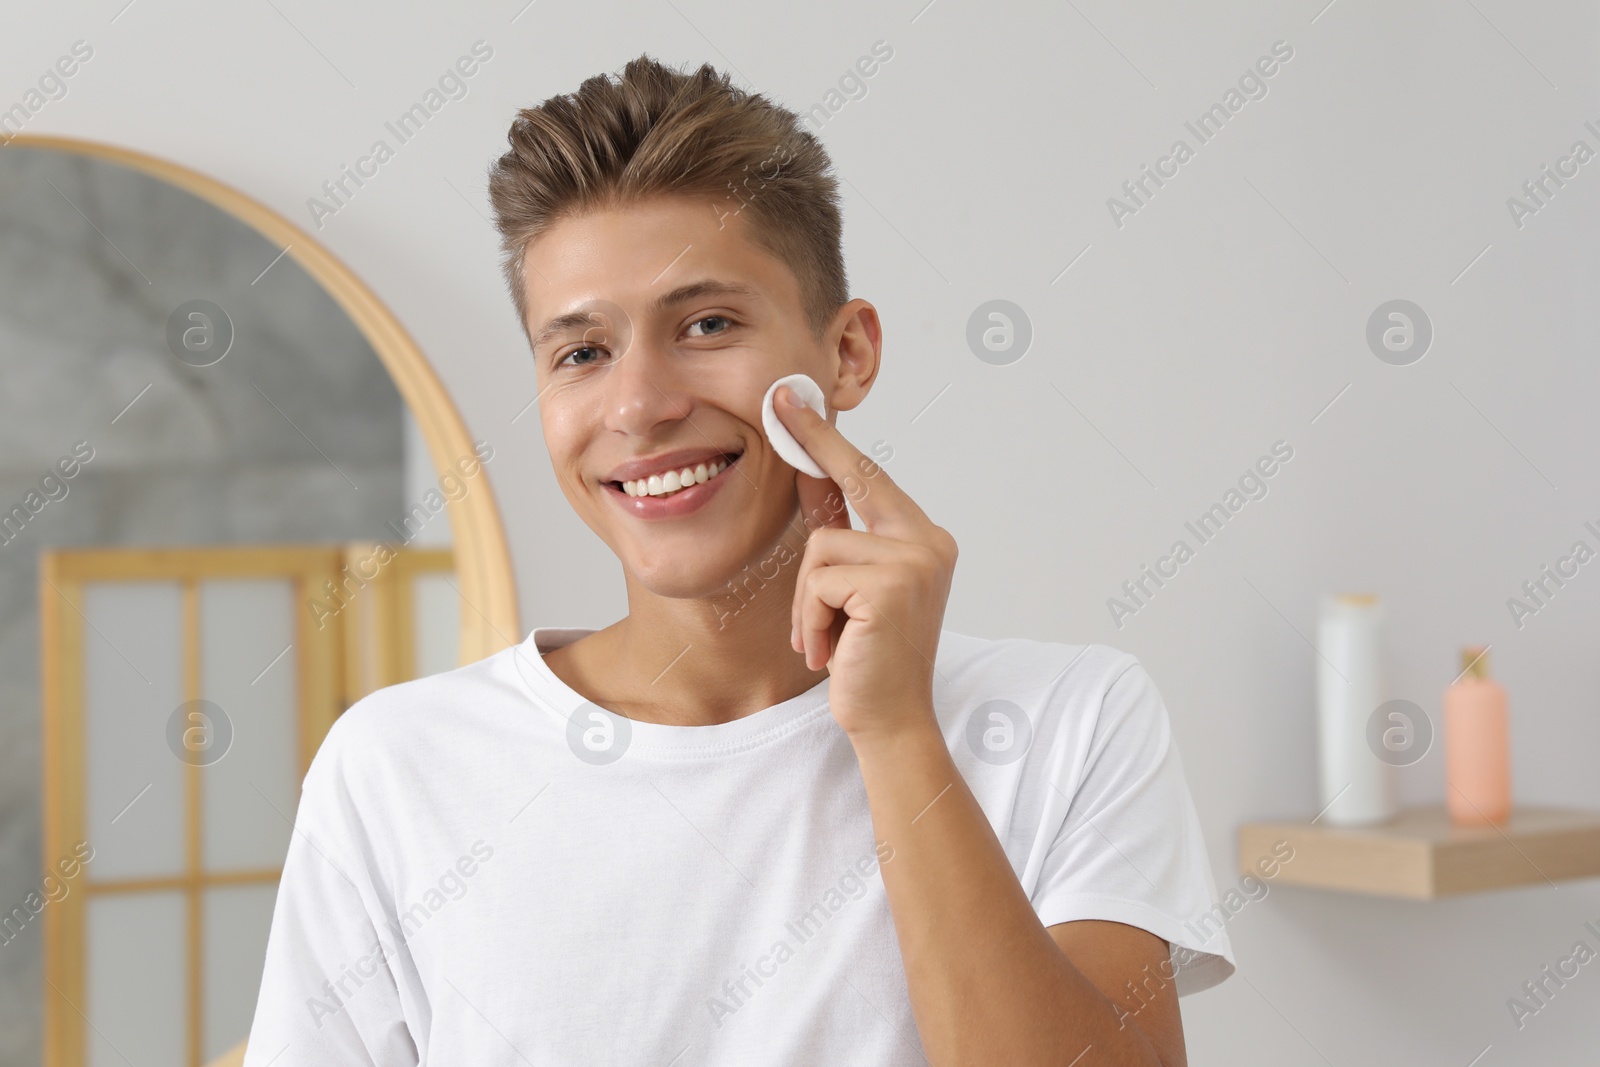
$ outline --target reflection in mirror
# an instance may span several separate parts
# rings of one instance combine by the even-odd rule
[[[338,303],[297,262],[245,222],[181,188],[94,154],[13,145],[0,152],[0,707],[0,1061],[202,1063],[236,1045],[248,1032],[276,882],[304,764],[332,715],[375,685],[454,665],[458,632],[448,522],[431,462],[384,363]],[[418,594],[348,577],[376,542],[402,549],[411,562],[388,570],[416,577]],[[361,638],[362,619],[391,627],[397,611],[410,627],[401,650]],[[52,854],[64,826],[82,830],[82,851]]]

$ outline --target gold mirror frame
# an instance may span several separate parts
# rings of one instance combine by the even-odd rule
[[[72,137],[19,133],[5,140],[4,145],[56,150],[106,160],[152,176],[184,190],[244,222],[298,262],[342,308],[381,359],[420,429],[437,473],[452,470],[456,458],[473,455],[473,442],[455,406],[429,362],[395,317],[358,276],[312,236],[275,211],[222,182],[177,163],[126,148]],[[521,639],[510,555],[500,514],[488,482],[457,500],[447,500],[461,603],[459,662],[479,660]]]

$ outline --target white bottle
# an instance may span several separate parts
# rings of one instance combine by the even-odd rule
[[[1398,812],[1395,768],[1372,752],[1368,738],[1368,722],[1384,700],[1381,637],[1383,610],[1376,596],[1368,594],[1348,594],[1323,598],[1317,639],[1317,704],[1321,822],[1336,825],[1361,825],[1387,821]]]

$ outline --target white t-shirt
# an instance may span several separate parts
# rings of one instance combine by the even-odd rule
[[[246,1066],[452,1064],[790,1064],[923,1065],[862,777],[851,745],[828,711],[828,680],[787,701],[724,724],[689,727],[625,720],[588,703],[551,672],[540,654],[593,631],[540,627],[521,643],[465,667],[376,691],[336,720],[306,775],[274,914]],[[1217,894],[1162,698],[1135,657],[1105,646],[979,639],[943,630],[936,660],[934,705],[954,760],[984,810],[1043,925],[1095,918],[1139,926],[1171,942],[1179,994],[1207,988],[1233,973],[1232,950],[1221,929],[1204,941],[1186,926],[1212,910]]]

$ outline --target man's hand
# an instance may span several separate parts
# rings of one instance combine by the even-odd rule
[[[928,727],[935,657],[958,549],[953,536],[933,522],[891,478],[813,410],[796,402],[785,386],[774,397],[777,416],[829,477],[817,478],[796,471],[802,516],[825,516],[823,523],[810,534],[797,575],[792,612],[794,649],[804,652],[809,670],[829,666],[831,712],[851,739]],[[845,498],[856,508],[867,530],[852,530]]]
[[[1068,922],[1045,931],[986,815],[954,764],[931,699],[934,661],[957,552],[954,540],[828,422],[778,389],[774,407],[780,420],[830,477],[796,476],[804,520],[812,530],[799,568],[793,605],[794,644],[812,670],[828,665],[831,710],[856,750],[877,839],[892,851],[880,868],[905,966],[909,997],[927,1061],[937,1067],[974,1064],[1176,1065],[1184,1061],[1175,993],[1169,988],[1137,1018],[1110,998],[1165,954],[1166,943],[1152,934],[1116,923]],[[852,530],[843,500],[852,502],[868,529]]]

